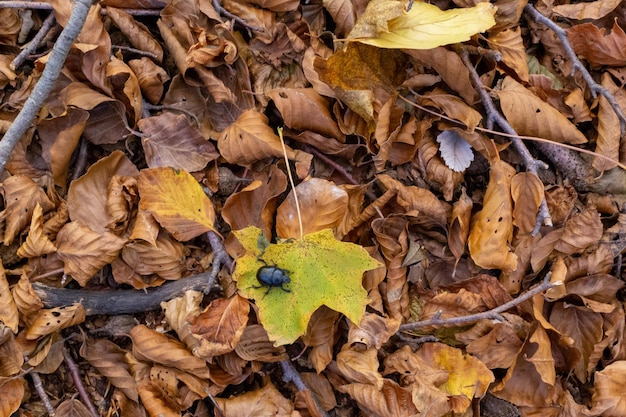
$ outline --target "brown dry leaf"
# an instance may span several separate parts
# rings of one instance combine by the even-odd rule
[[[595,380],[592,399],[593,405],[590,415],[608,417],[619,417],[626,414],[626,400],[623,394],[623,390],[626,383],[626,361],[620,360],[609,365],[601,371],[595,373]]]
[[[144,325],[139,325],[130,330],[130,336],[133,342],[133,356],[139,360],[144,361],[149,361],[169,367],[175,368],[201,378],[210,378],[210,373],[205,361],[191,354],[183,344],[162,334],[150,329]]]
[[[197,316],[188,318],[191,325],[190,329],[194,337],[200,340],[200,344],[193,351],[194,354],[200,357],[208,359],[233,351],[240,339],[248,322],[248,316],[250,309],[250,302],[246,299],[236,294],[229,299],[221,298],[215,300],[203,311]]]
[[[47,212],[54,208],[54,204],[48,197],[44,191],[31,179],[24,176],[17,175],[8,178],[2,182],[2,187],[4,196],[5,208],[2,212],[6,219],[6,223],[4,233],[4,244],[9,245],[22,230],[31,222],[32,214],[37,204],[41,205],[43,212]]]
[[[249,167],[255,162],[274,157],[283,158],[283,151],[280,139],[269,125],[267,117],[256,110],[247,110],[240,115],[235,122],[222,132],[218,140],[218,147],[222,156],[230,163]],[[288,159],[295,161],[298,177],[303,178],[307,175],[312,158],[311,154],[285,147]]]
[[[43,226],[43,214],[41,206],[38,202],[32,216],[30,229],[26,240],[18,250],[17,255],[23,258],[30,258],[44,255],[55,252],[57,249],[48,236],[44,233]]]
[[[154,274],[166,280],[176,280],[180,279],[187,268],[185,262],[184,247],[180,242],[176,241],[167,233],[161,233],[154,245],[148,242],[142,241],[129,242],[123,249],[121,254],[122,258],[132,269],[135,273],[148,276]]]
[[[158,41],[153,38],[148,28],[141,23],[137,22],[132,16],[121,9],[111,7],[107,7],[107,15],[133,45],[136,48],[142,51],[147,52],[153,55],[158,63],[161,63],[163,56],[163,51]]]
[[[141,91],[145,99],[154,104],[158,103],[163,95],[165,83],[170,80],[170,77],[162,67],[156,65],[153,61],[146,57],[142,57],[141,59],[134,59],[129,61],[128,64],[136,76],[140,86]]]
[[[284,121],[285,125],[291,128],[303,131],[308,130],[330,137],[340,140],[344,137],[337,125],[337,123],[332,117],[329,110],[329,103],[312,88],[303,88],[295,89],[279,88],[266,93],[269,98],[273,100]]]
[[[0,415],[9,417],[19,408],[24,398],[26,382],[23,377],[18,378],[10,377],[0,377],[0,389],[2,390],[2,394],[0,397]]]
[[[207,163],[215,159],[219,156],[213,144],[204,138],[196,128],[192,126],[184,115],[175,115],[170,112],[164,112],[159,115],[141,119],[137,125],[147,136],[142,138],[142,145],[145,153],[146,163],[150,168],[161,167],[169,167],[185,170],[189,172],[200,171],[206,167]]]
[[[582,132],[578,129],[559,111],[532,93],[511,77],[506,77],[502,84],[502,90],[496,91],[500,101],[501,108],[507,120],[519,135],[536,136],[552,140],[559,143],[578,144],[586,143],[587,139]]]
[[[108,195],[107,191],[114,176],[119,175],[123,176],[134,177],[138,176],[138,170],[126,156],[120,151],[115,151],[110,155],[100,159],[90,167],[86,174],[71,183],[68,191],[67,202],[71,220],[75,222],[78,221],[83,225],[88,227],[95,232],[102,233],[109,231],[108,226],[114,223],[114,218],[107,212]]]
[[[598,136],[597,134],[595,152],[613,159],[615,163],[603,158],[595,157],[593,163],[593,167],[600,172],[611,169],[615,167],[620,158],[620,122],[611,105],[601,94],[598,98],[597,128]],[[620,88],[614,83],[610,74],[604,71],[601,78],[601,84],[609,93],[614,95],[619,92]]]
[[[125,360],[127,352],[112,342],[105,339],[98,339],[96,340],[87,338],[80,349],[80,355],[85,359],[105,377],[106,377],[111,384],[119,389],[124,393],[126,397],[136,402],[138,399],[138,394],[135,381]]]
[[[595,364],[589,362],[589,357],[593,353],[595,345],[601,341],[603,334],[603,319],[601,315],[592,311],[587,307],[573,305],[563,301],[555,303],[550,314],[549,319],[550,323],[561,333],[572,338],[574,342],[573,348],[579,351],[578,361],[567,361],[568,369],[572,369],[579,380],[582,381],[587,381],[587,369],[590,367],[595,368]]]
[[[115,176],[111,179],[109,186],[106,209],[113,221],[108,225],[108,229],[117,235],[124,235],[135,212],[139,199],[137,187],[137,180],[135,177]]]
[[[135,223],[128,240],[143,240],[155,246],[161,228],[159,224],[154,217],[154,216],[145,210],[139,209],[135,217]]]
[[[15,334],[6,325],[0,325],[0,377],[7,377],[19,374],[24,363],[24,350],[16,342]]]
[[[385,381],[379,371],[379,363],[377,355],[378,349],[359,350],[359,346],[352,347],[347,344],[344,344],[341,351],[336,355],[336,361],[338,369],[343,377],[352,383],[361,383],[373,386],[378,390],[382,389]]]
[[[449,87],[460,95],[466,103],[472,104],[477,93],[470,81],[469,71],[462,61],[459,54],[444,47],[438,47],[433,49],[421,50],[410,49],[403,52],[418,60],[422,64],[432,67],[442,78]]]
[[[324,370],[333,359],[333,348],[335,340],[334,335],[334,330],[339,318],[339,313],[323,305],[315,311],[311,317],[307,326],[306,334],[302,336],[302,341],[306,347],[311,348],[308,358],[315,368],[318,374]]]
[[[404,217],[396,216],[385,219],[377,219],[372,222],[372,229],[375,234],[386,263],[387,269],[387,273],[386,282],[381,290],[385,304],[387,314],[394,319],[402,320],[409,317],[409,300],[407,274],[407,267],[403,265],[408,249],[409,245],[407,233],[408,223]]]
[[[336,26],[335,34],[341,38],[345,37],[352,29],[356,21],[359,10],[358,9],[358,5],[351,1],[333,0],[323,0],[323,8],[329,13],[337,27]]]
[[[137,388],[142,403],[151,417],[180,417],[182,412],[184,409],[175,403],[176,396],[171,397],[160,388],[158,384],[147,379],[143,379],[138,383]]]
[[[448,231],[448,246],[456,260],[456,265],[465,252],[465,248],[469,234],[471,214],[473,203],[471,199],[467,195],[464,187],[463,186],[461,195],[457,201],[453,204],[452,213],[450,221],[450,225]]]
[[[339,226],[347,213],[348,197],[346,191],[329,181],[318,178],[312,178],[298,184],[295,189],[300,207],[300,213],[302,220],[302,234],[306,235],[326,229],[333,229]],[[298,221],[298,216],[293,190],[277,209],[276,220],[276,233],[278,237],[286,239],[299,237],[301,233]]]
[[[596,243],[601,239],[603,226],[599,214],[595,208],[591,207],[586,209],[581,213],[573,216],[566,223],[563,233],[553,248],[567,255],[576,254],[581,254],[587,247]]]
[[[245,328],[241,337],[234,350],[237,356],[245,361],[276,362],[289,359],[284,346],[280,346],[276,347],[270,339],[265,329],[259,324],[250,325]]]
[[[567,35],[572,47],[577,55],[581,56],[592,64],[597,65],[605,65],[619,67],[626,65],[626,52],[623,47],[626,43],[626,34],[615,20],[611,32],[607,35],[604,28],[600,28],[592,23],[585,23],[573,26],[567,30]]]
[[[324,411],[329,411],[337,407],[337,401],[334,393],[334,389],[325,375],[312,372],[301,372],[301,376],[305,384],[315,396],[315,398]],[[308,408],[313,416],[315,413],[314,409],[317,408],[314,402]],[[300,408],[298,402],[299,398],[298,397],[299,393],[296,398],[296,408]],[[307,404],[310,404],[307,398]]]
[[[188,318],[197,316],[201,312],[200,305],[203,298],[203,292],[187,290],[182,297],[178,297],[171,300],[162,302],[161,307],[168,323],[176,333],[181,341],[192,351],[199,343],[197,339],[193,337]]]
[[[55,332],[84,322],[86,316],[84,307],[78,303],[70,306],[59,307],[51,309],[44,309],[39,311],[33,322],[27,331],[26,336],[26,340],[34,340],[46,335],[51,334]]]
[[[229,196],[224,204],[221,215],[232,230],[241,230],[248,226],[256,226],[263,230],[265,236],[271,236],[274,228],[274,219],[277,202],[279,197],[287,188],[287,176],[279,169],[277,165],[272,165],[269,169],[263,172],[261,179],[253,182],[242,190]]]
[[[428,92],[420,97],[420,105],[425,106],[434,107],[442,112],[450,118],[460,121],[466,126],[468,130],[473,131],[476,126],[478,126],[483,116],[476,110],[458,97],[447,93],[439,88],[435,88],[432,92]]]
[[[33,290],[31,283],[26,274],[23,274],[17,284],[12,289],[12,297],[20,313],[20,319],[22,322],[31,323],[35,313],[44,307],[43,303]]]
[[[445,203],[440,200],[429,190],[421,187],[413,186],[406,186],[399,181],[385,174],[381,174],[376,177],[382,185],[384,190],[392,191],[397,193],[397,203],[406,210],[406,214],[415,216],[419,213],[420,216],[426,216],[431,220],[442,226],[447,225],[447,213],[450,207]]]
[[[529,335],[518,354],[515,364],[510,367],[502,381],[493,388],[491,392],[498,397],[506,400],[518,406],[545,406],[553,404],[556,400],[556,394],[554,386],[556,377],[550,340],[545,329],[536,323],[531,326]]]
[[[504,313],[509,320],[501,323],[496,323],[488,333],[466,345],[467,352],[475,356],[479,359],[490,369],[500,368],[507,369],[515,362],[519,352],[522,347],[529,326],[518,316]]]
[[[126,416],[126,415],[136,417],[147,417],[146,411],[144,407],[139,403],[131,400],[126,397],[119,389],[115,389],[111,397],[111,401],[112,407],[119,411],[121,415]]]
[[[413,403],[411,391],[398,385],[396,382],[385,378],[382,387],[378,388],[374,385],[358,383],[345,385],[338,387],[339,391],[347,394],[358,403],[362,411],[367,415],[382,417],[387,417],[408,416],[417,415],[417,409]]]
[[[544,197],[544,187],[542,182],[537,175],[529,172],[515,174],[511,180],[511,196],[514,202],[513,219],[513,225],[519,228],[518,233],[523,234],[530,234],[535,228],[538,210],[541,203]]]
[[[19,316],[18,310],[9,287],[4,268],[0,262],[0,321],[9,328],[15,335],[18,332]]]
[[[425,171],[425,176],[427,181],[440,185],[446,201],[452,200],[454,192],[458,185],[464,181],[464,177],[463,173],[454,171],[448,167],[442,159],[439,152],[439,147],[432,132],[427,130],[419,142],[419,154],[418,158],[422,170]],[[460,135],[463,139],[467,139],[468,134],[465,129],[452,128],[451,130]],[[468,143],[473,144],[469,140]]]
[[[374,314],[366,314],[357,326],[350,322],[350,328],[348,333],[347,344],[351,345],[360,344],[367,348],[381,349],[384,344],[388,342],[391,337],[398,332],[401,321],[393,318],[384,318]]]
[[[164,167],[141,170],[139,175],[138,184],[141,198],[139,208],[151,213],[160,224],[178,240],[184,242],[192,239],[208,231],[214,230],[215,211],[212,203],[194,177],[185,171]]]
[[[114,96],[125,105],[127,119],[132,121],[131,125],[135,126],[142,116],[142,110],[143,106],[139,83],[137,77],[128,65],[123,61],[113,55],[106,68],[106,75],[113,89]]]
[[[521,34],[521,28],[517,27],[502,31],[494,35],[490,35],[487,41],[491,48],[502,54],[502,61],[505,65],[514,70],[519,79],[528,83],[529,77],[528,58]]]
[[[596,1],[568,4],[558,4],[551,8],[552,12],[557,15],[570,19],[579,20],[598,20],[612,12],[617,7],[621,4],[621,0],[596,0]]]
[[[78,222],[73,221],[67,224],[61,229],[57,235],[57,253],[59,257],[64,263],[64,271],[78,282],[81,286],[85,286],[92,276],[103,267],[113,261],[117,256],[127,241],[108,232],[101,233],[95,232],[88,227],[82,225]]]
[[[260,389],[248,392],[244,394],[226,399],[218,397],[214,399],[223,412],[223,417],[260,416],[289,416],[296,417],[298,414],[293,408],[291,401],[287,399],[270,383]]]
[[[91,417],[92,415],[91,411],[80,400],[76,399],[68,399],[59,404],[55,411],[55,416],[60,417]]]
[[[495,159],[491,164],[489,181],[483,203],[483,208],[472,228],[468,242],[469,250],[473,261],[482,268],[491,269],[501,269],[505,272],[515,271],[517,267],[517,256],[509,250],[508,245],[512,238],[513,227],[512,220],[512,206],[510,194],[510,182],[517,171],[505,162]]]
[[[68,108],[66,113],[62,116],[40,121],[37,126],[37,131],[40,137],[43,157],[49,165],[56,185],[64,189],[67,185],[67,177],[72,155],[77,147],[81,136],[86,126],[89,116],[89,112],[75,108]]]

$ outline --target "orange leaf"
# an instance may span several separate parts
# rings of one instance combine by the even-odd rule
[[[141,199],[139,208],[150,212],[161,225],[179,241],[188,241],[208,231],[212,230],[215,219],[215,211],[212,203],[196,180],[186,171],[164,167],[142,170],[139,175],[138,184]]]
[[[626,44],[626,34],[615,21],[610,34],[606,34],[604,28],[600,28],[592,23],[585,23],[573,26],[567,30],[568,38],[576,54],[581,56],[592,64],[613,66],[620,67],[626,65],[626,51],[624,47]]]
[[[517,256],[510,251],[508,244],[512,237],[513,228],[512,219],[512,206],[510,194],[510,185],[511,179],[515,173],[515,169],[504,162],[497,160],[492,162],[489,181],[483,203],[483,208],[471,230],[468,243],[471,257],[478,266],[488,269],[501,269],[507,272],[517,269]]]
[[[86,319],[85,310],[82,304],[77,303],[70,306],[59,307],[51,309],[45,309],[38,312],[37,316],[26,333],[26,340],[34,340],[42,336],[48,335],[60,330],[82,323]]]

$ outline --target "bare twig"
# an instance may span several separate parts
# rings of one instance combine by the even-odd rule
[[[242,26],[248,30],[260,32],[264,29],[249,25],[246,21],[239,17],[231,13],[224,8],[219,2],[219,0],[212,0],[212,4],[214,8],[221,16],[225,16],[229,19],[231,19]]]
[[[461,48],[460,55],[470,74],[470,77],[480,97],[487,114],[488,120],[495,122],[505,132],[512,135],[511,140],[516,150],[521,156],[525,164],[528,171],[536,175],[539,167],[546,169],[547,164],[534,158],[530,153],[528,149],[521,139],[519,139],[517,133],[500,112],[495,107],[490,96],[485,90],[479,76],[470,59],[467,51]],[[533,231],[533,235],[537,233],[542,223],[548,226],[552,226],[552,222],[546,200],[544,196],[539,208],[537,216],[537,222]]]
[[[480,313],[464,316],[443,319],[439,317],[435,317],[431,319],[405,324],[400,326],[399,331],[411,331],[419,328],[436,325],[439,326],[456,326],[486,319],[494,319],[503,320],[500,314],[516,306],[538,294],[546,290],[556,286],[561,285],[561,282],[550,282],[550,278],[551,274],[547,274],[543,281],[538,285],[520,296],[502,305],[488,311]]]
[[[125,51],[139,55],[148,57],[152,59],[156,60],[158,59],[157,55],[151,52],[138,49],[126,46],[120,45],[112,45],[111,48],[120,50]]]
[[[308,387],[302,379],[300,375],[289,360],[282,360],[280,364],[283,376],[283,382],[293,382],[296,387],[299,391],[306,392],[310,392],[312,398],[317,408],[318,413],[317,415],[328,417],[328,414],[323,410],[314,394]]]
[[[63,356],[66,363],[70,371],[71,376],[82,400],[89,410],[93,417],[99,417],[99,413],[98,413],[87,392],[82,382],[79,369],[67,349],[63,348]]]
[[[572,75],[577,69],[589,87],[594,98],[600,94],[608,101],[616,114],[620,122],[620,129],[622,138],[626,133],[626,116],[622,111],[614,96],[605,88],[594,81],[591,75],[577,56],[568,39],[566,31],[559,26],[554,22],[543,15],[530,4],[527,4],[523,10],[532,17],[536,21],[546,26],[554,32],[561,42],[564,49],[572,63]]]
[[[31,379],[32,377],[34,387],[46,410],[49,416],[54,417],[55,415],[55,409],[53,405],[52,405],[48,396],[44,389],[43,384],[41,378],[37,372],[31,371],[30,373]]]
[[[73,43],[81,31],[88,13],[91,6],[91,0],[76,0],[67,25],[63,30],[53,48],[51,55],[39,80],[14,121],[0,142],[0,172],[2,172],[15,146],[25,133],[32,125],[35,118],[51,91],[55,82],[59,76],[67,56]]]
[[[25,9],[50,10],[54,10],[53,9],[52,5],[46,2],[24,1],[0,1],[0,8]],[[122,10],[127,13],[134,16],[159,16],[161,12],[161,9],[127,9],[123,8]],[[101,12],[104,16],[106,13],[106,9],[107,8],[103,7]]]
[[[37,33],[29,43],[13,60],[10,65],[12,69],[15,69],[22,65],[22,64],[38,47],[41,42],[52,27],[55,22],[55,15],[53,10],[44,21],[40,29]]]
[[[222,266],[226,266],[230,271],[232,268],[232,261],[225,248],[221,237],[216,232],[210,231],[207,234],[214,256],[210,274],[206,282],[206,286],[204,289],[205,294],[209,293],[215,283],[218,274]]]

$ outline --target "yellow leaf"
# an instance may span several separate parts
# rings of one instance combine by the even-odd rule
[[[495,25],[494,16],[497,8],[488,2],[482,2],[471,8],[454,9],[443,11],[433,5],[416,1],[408,12],[398,15],[398,2],[386,0],[377,0],[369,3],[367,9],[359,18],[353,29],[348,36],[347,40],[360,42],[383,48],[402,49],[431,49],[439,46],[468,41],[472,35],[485,31]],[[382,19],[388,19],[385,23]]]
[[[164,167],[142,170],[138,179],[138,186],[141,198],[139,208],[151,213],[158,222],[179,241],[188,241],[214,228],[215,212],[212,203],[196,180],[190,174],[183,170]]]

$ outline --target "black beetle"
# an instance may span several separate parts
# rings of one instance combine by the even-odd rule
[[[261,286],[253,286],[253,288],[257,288],[268,287],[265,296],[269,293],[272,288],[277,287],[286,292],[292,292],[288,289],[282,286],[291,282],[289,275],[290,271],[280,268],[275,265],[267,265],[263,260],[264,265],[257,272],[256,277]]]

